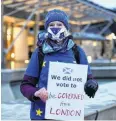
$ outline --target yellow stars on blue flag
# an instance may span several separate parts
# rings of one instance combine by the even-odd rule
[[[42,67],[45,67],[46,61],[44,61],[42,65]]]
[[[39,108],[37,111],[36,109],[36,115],[41,116],[43,112],[43,110],[42,112]]]

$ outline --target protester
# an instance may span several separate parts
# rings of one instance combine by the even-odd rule
[[[37,45],[40,47],[37,47],[33,53],[29,64],[24,75],[24,78],[21,84],[20,89],[23,95],[31,101],[31,107],[30,116],[31,120],[44,120],[45,118],[45,109],[46,101],[48,98],[47,85],[48,77],[49,63],[50,61],[55,62],[75,63],[75,61],[79,64],[88,65],[88,70],[87,81],[85,84],[84,88],[85,92],[90,98],[94,96],[98,88],[98,84],[96,80],[93,79],[89,64],[88,63],[87,58],[82,48],[78,46],[75,46],[75,44],[72,39],[72,37],[69,31],[70,27],[69,26],[69,21],[67,16],[65,12],[58,10],[55,9],[48,12],[45,19],[45,32],[41,33],[40,32],[38,36],[38,40]],[[42,54],[44,55],[43,58],[43,62],[42,59]],[[41,67],[41,62],[42,64],[42,70]]]

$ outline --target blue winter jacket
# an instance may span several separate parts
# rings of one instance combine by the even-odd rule
[[[71,63],[75,63],[76,61],[72,51],[72,49],[71,49],[67,50],[67,51],[63,53],[59,51],[60,52],[48,54],[45,54],[42,68],[40,76],[40,79],[38,81],[38,85],[37,83],[38,87],[37,85],[38,90],[43,87],[45,87],[47,89],[48,74],[49,64],[50,61],[55,62],[60,62]],[[46,119],[44,118],[45,114],[45,103],[40,99],[41,100],[37,100],[32,102],[31,103],[30,118],[32,119],[39,120]],[[36,48],[32,55],[31,59],[26,70],[25,75],[27,75],[31,77],[38,78],[39,70],[39,64],[38,53],[39,49],[37,48]],[[88,77],[92,75],[90,68],[90,66],[88,64],[87,58],[85,54],[85,53],[82,48],[78,46],[78,50],[80,55],[80,64],[87,65],[88,65]]]

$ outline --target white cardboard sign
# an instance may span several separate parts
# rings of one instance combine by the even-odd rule
[[[84,120],[84,85],[86,81],[87,77],[87,71],[88,67],[87,65],[73,64],[57,62],[50,62],[49,68],[48,83],[48,88],[47,88],[49,96],[47,101],[46,103],[45,118],[47,119],[66,120]]]

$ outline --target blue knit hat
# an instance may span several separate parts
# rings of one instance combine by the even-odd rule
[[[46,30],[47,30],[49,23],[53,22],[54,21],[58,21],[62,22],[67,29],[68,30],[69,30],[69,26],[68,19],[69,21],[67,14],[64,12],[60,10],[56,9],[49,11],[47,15],[46,16],[45,21],[45,25],[44,25]]]

